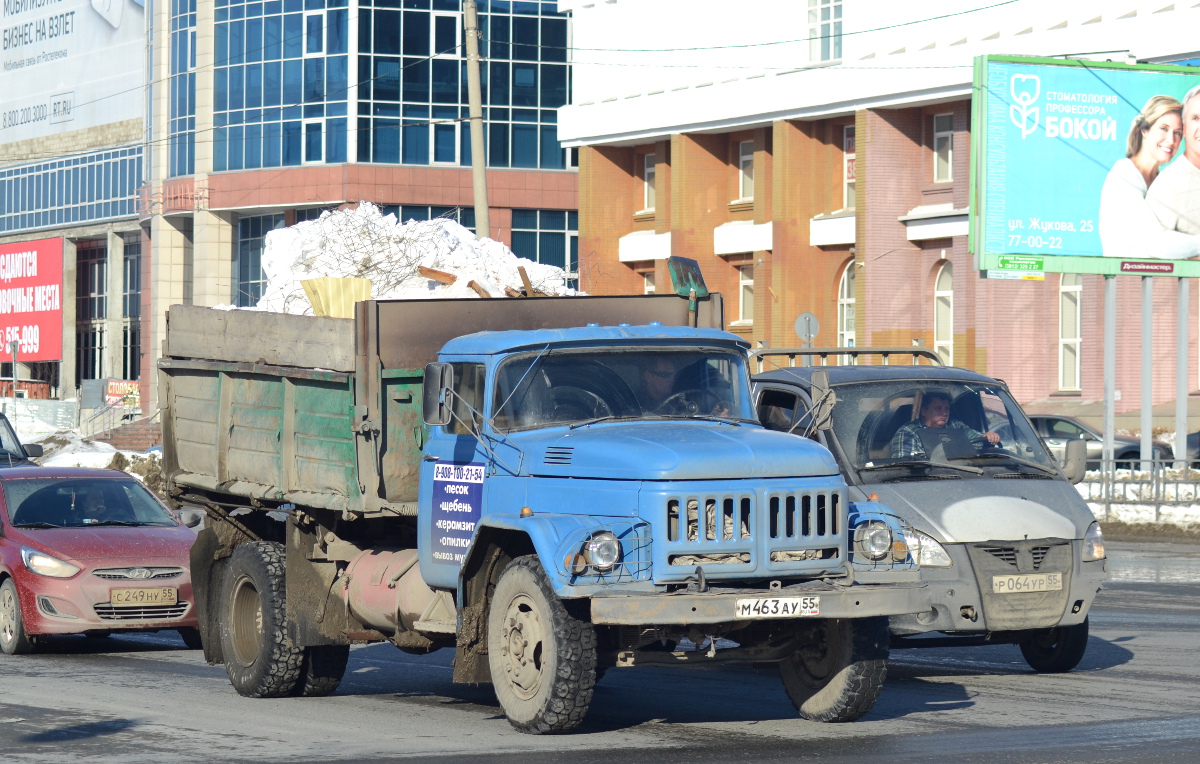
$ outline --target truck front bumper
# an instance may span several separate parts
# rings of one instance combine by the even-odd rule
[[[723,588],[711,587],[705,592],[686,591],[630,594],[614,591],[598,592],[591,597],[591,620],[596,625],[682,625],[727,623],[775,616],[738,616],[738,601],[750,599],[764,600],[818,597],[817,613],[793,616],[797,618],[859,618],[919,613],[931,610],[931,596],[926,586],[922,583],[834,585],[821,582],[808,582],[772,590]]]

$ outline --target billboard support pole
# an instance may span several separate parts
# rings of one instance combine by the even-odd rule
[[[1174,455],[1176,460],[1175,469],[1187,469],[1187,433],[1188,429],[1189,328],[1190,280],[1182,277],[1177,279],[1178,285],[1177,349],[1175,425],[1175,434]]]
[[[1116,276],[1106,275],[1104,279],[1105,291],[1103,357],[1104,407],[1102,468],[1106,471],[1115,469],[1114,456],[1115,390],[1116,297]],[[1111,485],[1111,473],[1105,483]]]
[[[1142,305],[1141,396],[1140,439],[1141,462],[1140,467],[1142,471],[1151,471],[1153,453],[1152,448],[1152,406],[1153,320],[1153,276],[1142,276]]]

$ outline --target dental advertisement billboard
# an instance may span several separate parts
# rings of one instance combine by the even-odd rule
[[[1001,56],[987,56],[976,59],[972,123],[971,248],[980,269],[997,278],[1035,277],[1046,272],[1200,276],[1200,234],[1200,68]]]
[[[142,117],[146,31],[144,0],[3,0],[0,21],[0,70],[4,89],[0,117],[0,144],[34,139]]]

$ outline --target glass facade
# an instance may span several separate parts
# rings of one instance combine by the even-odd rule
[[[458,166],[471,164],[461,0],[216,0],[214,169],[218,171],[342,162]],[[570,72],[567,62],[567,17],[557,12],[555,0],[493,1],[479,2],[485,131],[489,166],[538,169],[567,169],[566,157],[557,137],[557,108],[567,102]]]
[[[76,384],[83,380],[102,378],[106,340],[105,321],[108,316],[108,267],[106,242],[100,240],[77,243],[76,283]]]
[[[170,30],[171,44],[170,55],[169,110],[169,175],[173,177],[192,175],[194,171],[195,147],[196,61],[196,0],[171,0]]]
[[[233,271],[236,278],[233,299],[237,307],[251,307],[256,305],[262,296],[265,279],[262,269],[261,260],[267,232],[285,226],[285,219],[283,213],[253,217],[246,217],[239,220],[238,237]]]
[[[131,217],[136,213],[135,200],[136,189],[142,184],[142,147],[129,147],[9,168],[0,171],[0,233],[23,230],[29,230]]]
[[[142,248],[140,234],[129,234],[124,237],[122,314],[123,320],[123,353],[122,370],[123,378],[129,380],[139,379],[141,363],[140,359],[141,349],[140,337]]]
[[[578,270],[578,215],[577,211],[552,210],[513,209],[512,214],[512,251],[519,257],[563,268],[571,274],[576,274]],[[573,278],[570,285],[575,286]]]

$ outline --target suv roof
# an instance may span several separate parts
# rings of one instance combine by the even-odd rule
[[[797,383],[810,388],[812,372],[819,369],[827,372],[830,385],[860,382],[902,380],[926,381],[931,380],[950,380],[971,382],[983,384],[1003,384],[1003,382],[971,370],[955,367],[946,367],[923,365],[891,365],[887,366],[843,366],[789,367],[779,368],[757,374],[753,378],[755,382],[774,382]]]

